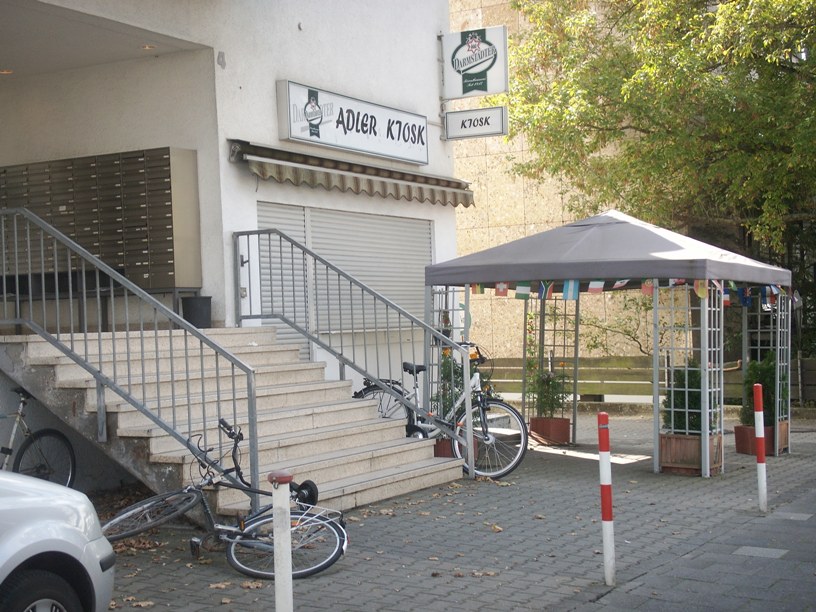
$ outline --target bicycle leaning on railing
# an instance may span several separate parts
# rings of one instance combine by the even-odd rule
[[[475,475],[500,478],[510,473],[521,463],[527,448],[528,434],[524,419],[518,411],[483,388],[478,367],[487,361],[477,345],[463,342],[462,347],[469,348],[472,374],[469,384],[460,395],[443,394],[447,397],[457,397],[450,405],[442,406],[440,415],[424,410],[419,414],[407,406],[411,403],[418,405],[419,390],[418,375],[427,370],[426,366],[403,362],[403,371],[413,376],[413,389],[408,391],[400,380],[381,380],[387,390],[368,379],[364,380],[363,388],[354,394],[355,398],[377,399],[380,417],[406,419],[406,432],[408,436],[421,438],[445,435],[451,439],[453,454],[458,458],[465,458],[467,447],[460,441],[465,439],[464,401],[467,393],[471,393],[473,432],[475,449],[474,458]]]
[[[32,396],[21,386],[12,390],[20,396],[17,410],[13,413],[0,415],[0,418],[13,418],[8,445],[0,448],[0,454],[3,455],[1,468],[5,470],[14,451],[14,445],[18,429],[22,432],[23,438],[14,458],[11,469],[15,472],[31,476],[66,486],[72,486],[76,476],[76,460],[74,450],[68,438],[56,429],[42,429],[34,431],[26,424],[24,411],[28,401]]]
[[[176,491],[160,494],[125,508],[102,526],[103,533],[112,542],[133,536],[163,524],[199,505],[203,512],[207,534],[203,538],[193,537],[190,542],[191,552],[197,557],[206,540],[211,538],[226,545],[226,557],[231,566],[238,571],[251,577],[273,579],[275,575],[272,504],[265,505],[231,525],[218,523],[203,491],[206,487],[225,487],[240,490],[248,494],[271,497],[272,492],[252,488],[242,475],[239,454],[239,443],[244,439],[240,429],[231,427],[224,419],[220,419],[219,427],[233,442],[231,451],[233,467],[217,475],[207,455],[208,449],[199,448],[198,464],[201,471],[201,479],[198,484],[190,485]],[[320,572],[335,563],[346,550],[348,539],[341,512],[317,507],[318,489],[310,480],[300,484],[290,483],[291,497],[295,508],[291,510],[292,578],[301,578]],[[230,473],[235,474],[237,481],[228,480],[223,477]]]

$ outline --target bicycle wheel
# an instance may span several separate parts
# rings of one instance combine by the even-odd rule
[[[186,512],[201,501],[202,493],[197,489],[185,489],[183,490],[159,494],[127,507],[102,526],[102,533],[112,542],[133,536],[163,524],[173,518]]]
[[[476,446],[474,468],[477,475],[493,478],[500,478],[512,472],[521,462],[527,449],[528,433],[523,418],[512,406],[496,400],[487,400],[485,409],[486,435],[482,435],[482,419],[480,407],[476,406],[472,407],[473,430]],[[465,458],[466,448],[453,438],[453,452],[457,458]],[[459,418],[455,432],[465,438],[465,427],[464,418]]]
[[[408,415],[406,406],[392,395],[379,387],[373,385],[360,390],[358,397],[365,399],[376,399],[378,403],[378,413],[380,417],[387,418],[396,418],[407,419]],[[392,389],[403,396],[407,396],[405,390],[396,386],[392,386]]]
[[[347,539],[345,530],[334,521],[324,516],[302,511],[292,510],[291,515],[292,578],[303,578],[319,572],[329,567],[336,562],[345,551]],[[246,525],[244,532],[229,543],[226,553],[228,561],[233,568],[240,572],[253,577],[274,579],[275,573],[274,563],[273,516],[265,516]]]
[[[31,435],[26,437],[22,443],[13,463],[12,470],[16,472],[70,487],[73,483],[76,475],[76,460],[73,448],[67,437],[59,431],[51,429],[44,429],[35,432]]]

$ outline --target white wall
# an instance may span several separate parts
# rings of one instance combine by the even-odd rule
[[[454,211],[451,207],[344,194],[265,183],[257,185],[244,166],[229,164],[228,137],[338,158],[340,153],[278,140],[275,82],[283,78],[428,117],[429,164],[418,171],[451,177],[453,169],[452,148],[441,140],[438,34],[448,31],[448,2],[435,0],[342,0],[138,0],[50,0],[55,4],[203,45],[204,49],[15,81],[0,92],[0,112],[4,125],[0,151],[0,165],[162,146],[197,149],[198,160],[204,292],[213,296],[213,319],[233,322],[231,232],[256,228],[255,206],[258,199],[435,220],[435,260],[456,256]],[[342,157],[381,166],[417,170],[414,165],[349,154]]]

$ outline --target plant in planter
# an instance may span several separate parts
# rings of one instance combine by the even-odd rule
[[[567,377],[563,374],[547,370],[535,376],[532,382],[531,391],[534,396],[534,406],[536,416],[530,419],[530,430],[535,433],[551,441],[559,443],[568,443],[570,439],[570,419],[555,415],[561,412],[569,395],[566,390]]]
[[[662,471],[693,475],[700,475],[702,468],[701,430],[702,414],[701,371],[698,364],[690,362],[687,368],[674,370],[672,387],[664,399],[662,415],[663,425],[667,432],[660,434],[660,466]],[[718,434],[709,434],[709,444],[710,470],[712,474],[718,473],[722,465],[722,435]],[[717,420],[716,411],[709,412],[709,432],[714,430]]]
[[[775,388],[776,380],[776,360],[774,352],[768,352],[764,358],[760,361],[755,360],[748,363],[743,383],[746,400],[741,407],[739,415],[740,424],[734,427],[736,452],[743,454],[755,454],[755,410],[753,388],[757,383],[762,385],[763,414],[764,428],[765,451],[767,455],[774,455],[774,438],[776,414]],[[789,435],[788,421],[781,421],[779,425],[780,433],[780,438],[777,444],[780,451],[787,448]],[[780,383],[780,388],[784,398],[786,398],[787,389],[784,378]]]

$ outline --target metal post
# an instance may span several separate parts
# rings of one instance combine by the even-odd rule
[[[468,453],[467,451],[467,457],[468,473],[471,479],[475,479],[475,456],[476,448],[474,444],[472,413],[472,393],[469,387],[471,378],[470,367],[470,351],[469,347],[465,347],[463,358],[463,384],[467,386],[465,389],[465,429]]]
[[[700,361],[699,365],[701,372],[700,380],[701,418],[701,469],[702,477],[711,477],[710,434],[710,416],[711,408],[710,404],[709,379],[712,364],[709,363],[709,341],[710,323],[709,300],[705,298],[700,298]],[[688,388],[688,365],[687,367],[686,385]],[[689,304],[693,297],[689,295]]]
[[[660,357],[660,333],[659,326],[660,321],[659,302],[659,289],[656,282],[653,286],[653,332],[653,383],[652,387],[653,393],[653,473],[660,473]],[[666,385],[668,389],[668,370]]]
[[[578,399],[579,343],[580,317],[580,292],[575,301],[574,329],[573,330],[573,374],[572,425],[572,443],[577,444],[578,403]]]
[[[269,473],[268,480],[273,485],[273,520],[275,591],[275,611],[280,612],[292,612],[293,608],[292,562],[291,555],[291,526],[289,484],[294,478],[291,474],[285,471]]]
[[[601,411],[598,415],[599,459],[601,506],[605,585],[610,586],[615,586],[615,555],[614,538],[610,448],[609,423],[609,414]]]
[[[759,509],[763,512],[767,512],[766,454],[765,448],[764,425],[763,388],[761,384],[757,383],[753,385],[755,427],[755,448],[757,463],[757,474]]]

